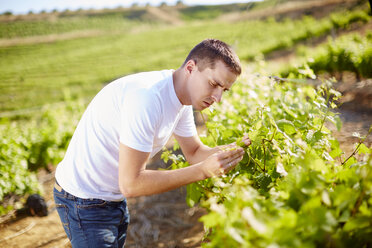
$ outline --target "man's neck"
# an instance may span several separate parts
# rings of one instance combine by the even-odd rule
[[[191,102],[188,94],[187,83],[185,72],[184,72],[182,67],[174,71],[172,77],[173,75],[173,82],[175,91],[178,98],[182,105],[191,105]]]

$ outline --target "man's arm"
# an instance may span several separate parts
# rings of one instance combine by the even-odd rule
[[[180,146],[184,155],[185,155],[187,161],[191,164],[195,164],[204,160],[211,155],[215,153],[220,152],[226,148],[238,148],[235,143],[235,142],[228,145],[218,146],[211,148],[203,144],[200,140],[199,136],[197,135],[190,137],[185,137],[179,136],[174,134],[174,135]],[[252,143],[246,134],[241,141],[247,146],[248,146]]]
[[[243,149],[240,149],[228,151],[222,151],[212,154],[202,161],[185,168],[174,170],[166,171],[150,170],[146,170],[146,163],[148,160],[150,154],[133,149],[123,144],[120,144],[119,153],[119,186],[123,195],[127,197],[132,197],[155,194],[164,192],[198,181],[203,180],[209,177],[221,175],[229,171],[241,160],[244,153]],[[193,160],[203,159],[208,153],[213,151],[207,149],[206,153],[200,153],[201,155],[197,155],[202,150],[194,151]]]
[[[212,148],[207,146],[202,143],[198,135],[197,135],[190,137],[184,137],[174,134],[175,137],[180,146],[185,157],[187,161],[191,164],[195,164],[200,162],[204,160],[209,156],[217,152],[221,151],[221,147],[216,147]]]

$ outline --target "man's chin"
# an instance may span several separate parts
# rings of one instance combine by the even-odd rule
[[[201,111],[210,107],[212,105],[210,104],[205,103],[207,102],[202,102],[199,104],[193,104],[193,109],[198,110],[196,111]]]
[[[205,106],[202,106],[198,105],[199,106],[193,106],[194,109],[198,111],[201,111],[209,107]]]

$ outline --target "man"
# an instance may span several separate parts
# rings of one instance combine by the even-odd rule
[[[63,161],[57,167],[54,194],[57,209],[67,235],[73,247],[120,247],[124,245],[129,218],[125,197],[134,197],[165,192],[193,182],[224,174],[233,169],[242,158],[244,152],[242,148],[225,150],[220,147],[211,148],[204,145],[197,136],[193,115],[193,109],[202,110],[216,102],[220,102],[224,91],[229,90],[241,71],[240,60],[229,46],[220,40],[206,39],[193,48],[180,69],[140,73],[120,78],[104,87],[91,102],[82,117],[72,138]],[[173,133],[190,165],[181,169],[168,171],[146,170],[146,162],[164,146]],[[247,146],[250,141],[246,136],[243,140]]]

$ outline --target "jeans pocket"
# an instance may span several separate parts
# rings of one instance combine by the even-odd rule
[[[68,238],[71,240],[71,235],[70,224],[68,216],[68,208],[66,205],[62,204],[60,204],[56,203],[56,209],[60,217],[63,227]]]

